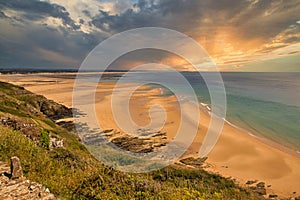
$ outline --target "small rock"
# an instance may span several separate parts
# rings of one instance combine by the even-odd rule
[[[47,187],[45,191],[45,192],[50,193],[50,191]]]
[[[30,189],[31,191],[35,189],[36,188],[32,185],[30,185],[29,187],[29,191]]]
[[[251,186],[250,189],[252,190],[256,190],[258,188],[255,186]]]
[[[256,186],[259,188],[264,188],[265,187],[265,183],[263,182],[259,182]]]
[[[59,140],[55,138],[50,138],[50,147],[51,149],[56,148],[63,148],[64,147],[63,140]]]
[[[264,187],[260,187],[252,186],[249,188],[254,192],[260,195],[266,195],[266,189]]]
[[[279,196],[275,194],[269,194],[269,198],[275,198]]]
[[[251,185],[257,182],[257,180],[249,180],[245,183],[248,185]]]
[[[264,188],[258,188],[255,190],[253,191],[260,195],[266,195],[266,189]]]
[[[19,158],[15,156],[16,157],[13,157],[10,159],[11,163],[11,168],[10,166],[11,172],[11,179],[17,179],[23,176],[22,169],[20,162],[20,159]]]

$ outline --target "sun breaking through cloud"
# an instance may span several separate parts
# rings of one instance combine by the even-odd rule
[[[94,0],[21,0],[10,0],[8,1],[0,1],[0,67],[53,68],[64,68],[74,69],[78,68],[85,57],[98,43],[116,33],[134,28],[154,26],[173,29],[188,35],[200,43],[207,51],[218,65],[220,70],[229,71],[300,71],[299,63],[300,53],[300,0],[291,1],[279,0],[275,1],[265,0],[187,0],[106,0],[102,1]],[[182,70],[187,70],[187,63],[176,56],[164,53],[150,53],[146,52],[126,57],[126,62],[116,61],[115,68],[121,69],[133,63],[143,63],[149,60],[154,60],[159,63],[171,64]],[[274,64],[273,59],[285,65]],[[273,63],[274,67],[270,66],[263,66]]]

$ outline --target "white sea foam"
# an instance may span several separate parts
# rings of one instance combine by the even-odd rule
[[[200,103],[201,105],[207,109],[207,111],[211,111],[211,109],[209,105],[210,104]]]

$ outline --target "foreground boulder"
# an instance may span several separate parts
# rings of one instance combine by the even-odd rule
[[[22,177],[23,176],[22,169],[21,165],[20,160],[19,158],[15,156],[16,157],[12,157],[10,160],[11,164],[10,168],[11,172],[11,177],[9,178],[13,179],[17,179]]]

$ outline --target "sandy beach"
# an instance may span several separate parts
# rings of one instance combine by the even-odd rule
[[[252,136],[246,131],[225,123],[221,136],[216,145],[208,156],[207,162],[210,166],[207,170],[235,179],[243,186],[249,180],[256,180],[265,182],[268,194],[274,193],[286,197],[294,197],[300,195],[300,157],[286,149],[281,147],[268,141]],[[45,73],[41,74],[26,74],[0,75],[0,80],[24,87],[30,91],[44,96],[59,103],[72,107],[72,94],[75,74],[56,74]],[[159,89],[149,89],[142,87],[130,98],[130,111],[132,119],[137,125],[144,126],[150,122],[150,118],[148,114],[148,109],[153,105],[159,104],[166,110],[166,120],[162,131],[167,133],[168,140],[173,140],[180,121],[180,111],[179,106],[175,97],[163,97]],[[110,107],[111,103],[111,92],[114,86],[113,83],[108,82],[97,88],[96,103],[97,116],[99,124],[105,129],[119,129],[118,125],[116,124]],[[201,106],[200,111],[201,118],[197,135],[192,144],[185,154],[185,156],[196,156],[207,130],[210,120],[210,116],[205,106]]]

